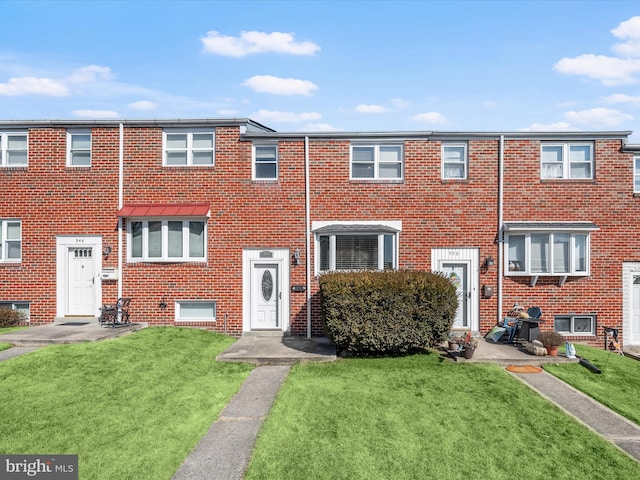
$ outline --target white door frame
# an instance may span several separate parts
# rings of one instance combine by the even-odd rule
[[[470,331],[479,333],[479,249],[475,248],[435,248],[431,250],[432,270],[438,272],[443,271],[443,265],[449,263],[455,263],[464,264],[467,269],[467,281],[469,294],[466,313]]]
[[[251,275],[255,266],[260,264],[271,265],[277,265],[278,275],[275,284],[279,286],[279,291],[274,293],[279,296],[278,305],[278,326],[277,330],[288,331],[290,327],[290,295],[289,291],[290,259],[290,254],[289,249],[276,249],[265,248],[261,249],[243,249],[243,332],[248,332],[252,331],[251,323],[252,308],[251,295]]]
[[[640,262],[623,262],[623,325],[622,332],[619,332],[619,338],[623,343],[624,346],[640,346],[640,339],[633,339],[633,298],[632,293],[634,276],[640,276]]]
[[[56,317],[63,317],[68,315],[69,309],[68,301],[69,297],[69,290],[68,280],[69,270],[69,253],[71,248],[87,248],[91,247],[93,251],[92,257],[93,261],[94,281],[94,299],[93,316],[98,317],[100,314],[100,308],[102,304],[102,285],[99,273],[102,268],[102,236],[88,235],[61,236],[56,236]]]

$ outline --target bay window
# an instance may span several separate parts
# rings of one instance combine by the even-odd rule
[[[206,261],[205,249],[206,241],[206,222],[202,220],[173,219],[169,220],[131,220],[128,224],[128,257],[130,261],[169,262],[177,262],[194,261],[201,262]]]

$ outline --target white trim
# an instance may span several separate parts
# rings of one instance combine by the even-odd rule
[[[640,275],[640,262],[623,262],[622,267],[622,280],[623,284],[622,293],[623,308],[622,309],[623,319],[622,338],[620,338],[625,346],[635,346],[640,345],[640,341],[636,343],[632,343],[631,334],[633,327],[632,323],[633,319],[633,300],[631,292],[633,285],[633,277],[636,275]]]
[[[442,142],[441,147],[441,180],[447,180],[460,181],[468,179],[469,162],[468,153],[468,142]],[[448,164],[452,165],[456,165],[461,164],[464,168],[464,173],[463,177],[450,177],[445,175],[445,166],[447,162],[445,162],[445,148],[449,147],[463,147],[463,158],[461,162],[448,162]]]
[[[92,165],[92,133],[91,129],[68,129],[66,137],[67,141],[66,150],[67,157],[66,162],[67,167],[80,168],[90,168]],[[89,165],[74,165],[72,161],[72,137],[75,135],[89,135]],[[87,149],[78,149],[81,151],[85,151]]]
[[[214,167],[216,162],[216,133],[215,128],[164,128],[163,131],[162,141],[163,155],[162,163],[163,167]],[[187,144],[184,150],[186,151],[186,163],[182,164],[167,164],[167,134],[187,134]],[[209,164],[193,164],[193,157],[194,151],[193,144],[193,134],[212,134],[212,148],[210,149],[212,154],[212,162]],[[209,151],[209,149],[201,149],[195,151]]]
[[[187,323],[192,322],[196,323],[209,322],[217,322],[217,302],[214,300],[207,300],[203,299],[193,300],[187,300],[183,299],[181,300],[176,300],[174,304],[175,319],[175,323]],[[181,311],[183,304],[213,304],[213,317],[205,318],[204,317],[198,318],[180,318]]]
[[[398,232],[402,231],[402,221],[312,221],[312,233],[320,229],[325,227],[336,226],[370,226],[375,227],[380,226],[384,226],[394,230]]]
[[[279,179],[279,172],[280,168],[279,163],[279,147],[278,142],[274,141],[255,142],[255,140],[252,144],[252,180],[260,182],[260,181],[267,182],[277,182]],[[275,177],[256,177],[256,168],[257,164],[256,159],[256,147],[275,147],[275,158],[274,162],[264,162],[267,163],[275,163],[276,168]]]
[[[242,312],[242,328],[243,332],[251,332],[251,272],[255,265],[264,264],[278,265],[278,276],[277,283],[280,287],[281,298],[279,300],[279,322],[280,328],[277,330],[289,331],[290,327],[290,253],[289,249],[256,248],[247,248],[243,250],[242,270],[243,272],[243,278],[242,282],[243,286],[242,293],[243,305]],[[265,253],[272,256],[265,257]]]

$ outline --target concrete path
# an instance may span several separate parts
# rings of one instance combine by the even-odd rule
[[[7,360],[30,352],[38,349],[40,347],[14,347],[6,350],[0,351],[0,361]],[[1,336],[0,339],[1,341]]]
[[[240,389],[221,413],[219,418],[211,427],[172,478],[174,480],[241,480],[248,465],[258,433],[291,366],[258,366],[249,376]]]
[[[538,373],[511,373],[516,377],[553,403],[557,405],[567,413],[614,444],[640,462],[640,427],[560,380],[545,371]]]

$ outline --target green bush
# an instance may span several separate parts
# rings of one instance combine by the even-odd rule
[[[458,306],[456,289],[446,277],[440,274],[423,271],[404,270],[377,272],[335,272],[324,274],[320,277],[321,316],[326,336],[335,343],[339,352],[357,355],[396,355],[407,354],[420,349],[433,347],[444,341],[453,324]]]
[[[9,308],[5,307],[0,307],[0,328],[4,328],[18,325],[22,322],[26,321],[26,317],[23,312]]]

